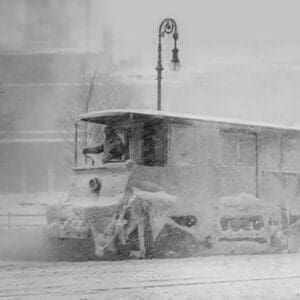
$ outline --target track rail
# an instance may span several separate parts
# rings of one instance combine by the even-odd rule
[[[36,292],[20,293],[16,293],[17,289],[11,290],[4,290],[0,291],[0,298],[26,297],[35,296],[53,296],[58,295],[62,296],[89,295],[101,293],[106,292],[115,292],[127,290],[134,290],[159,288],[180,287],[196,286],[205,285],[220,285],[236,283],[245,283],[262,282],[279,281],[282,285],[282,281],[295,280],[299,280],[300,285],[300,274],[295,276],[272,277],[254,278],[243,279],[221,280],[200,280],[184,278],[178,278],[175,280],[167,280],[170,283],[162,283],[166,280],[148,280],[144,285],[131,285],[120,287],[107,287],[99,288],[77,289],[70,289],[62,287],[58,290],[51,291],[51,287],[44,288],[40,291]]]

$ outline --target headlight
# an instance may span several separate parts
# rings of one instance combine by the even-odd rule
[[[90,187],[91,192],[99,194],[102,184],[101,180],[96,177],[89,180],[89,189]]]

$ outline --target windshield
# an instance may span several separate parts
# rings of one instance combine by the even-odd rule
[[[165,166],[167,161],[168,138],[167,140],[168,128],[167,123],[162,120],[146,118],[140,118],[134,121],[130,120],[120,120],[107,122],[103,124],[88,122],[82,122],[77,126],[75,136],[75,166],[97,166],[109,163],[123,162],[129,159],[133,160],[138,164],[151,167],[156,166]]]
[[[113,124],[113,123],[105,125],[86,122],[81,122],[76,126],[75,135],[75,165],[98,165],[115,162],[123,162],[129,158],[129,149],[130,129],[123,124]]]

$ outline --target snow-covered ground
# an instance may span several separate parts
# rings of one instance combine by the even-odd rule
[[[181,259],[147,260],[135,260],[108,262],[84,262],[80,263],[54,262],[26,262],[0,261],[0,298],[17,299],[300,299],[300,253],[296,254],[225,256],[216,256]]]

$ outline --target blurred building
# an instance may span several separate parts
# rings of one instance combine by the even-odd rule
[[[2,93],[0,99],[0,194],[48,192],[63,190],[67,183],[70,172],[72,152],[67,148],[57,126],[59,116],[67,100],[77,95],[84,84],[84,76],[90,74],[94,69],[103,70],[108,67],[111,61],[111,53],[109,45],[109,35],[105,26],[107,19],[106,2],[102,0],[53,0],[49,1],[31,0],[0,0],[0,81]]]

